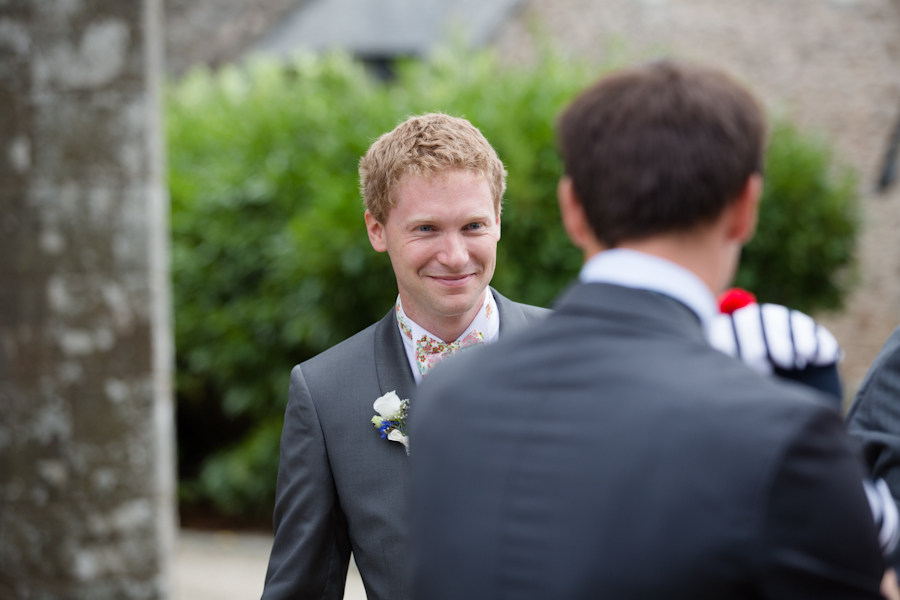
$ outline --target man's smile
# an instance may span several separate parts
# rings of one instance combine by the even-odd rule
[[[431,275],[427,276],[443,286],[450,287],[462,287],[466,285],[475,278],[475,273],[468,273],[470,274],[448,275]]]

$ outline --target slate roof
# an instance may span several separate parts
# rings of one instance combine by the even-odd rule
[[[420,56],[426,54],[438,44],[458,37],[474,47],[487,44],[506,20],[510,19],[523,0],[307,0],[286,16],[250,50],[286,56],[300,48],[319,50],[340,47],[359,57],[378,59],[404,55]]]

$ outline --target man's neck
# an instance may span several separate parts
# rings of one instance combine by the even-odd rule
[[[733,275],[733,269],[727,265],[733,260],[720,247],[711,243],[712,241],[696,234],[679,234],[655,236],[644,240],[624,242],[617,247],[636,251],[668,260],[694,273],[708,288],[715,295],[721,292]]]
[[[601,283],[654,292],[678,301],[696,314],[705,333],[709,331],[709,326],[718,310],[715,298],[707,284],[692,271],[666,258],[629,248],[614,248],[594,255],[586,263],[579,274],[579,280],[587,284]]]
[[[408,317],[421,327],[435,335],[443,342],[450,343],[458,339],[471,324],[484,304],[487,290],[483,291],[479,298],[469,310],[459,315],[437,315],[421,309],[416,303],[405,297],[401,289],[400,297],[404,311]]]

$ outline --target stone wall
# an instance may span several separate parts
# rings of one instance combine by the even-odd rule
[[[168,597],[168,570],[175,535],[171,373],[172,361],[166,220],[168,211],[164,180],[158,91],[161,66],[161,12],[158,0],[0,0],[0,395],[0,598],[156,599]]]
[[[849,394],[853,392],[886,338],[900,321],[900,191],[896,188],[886,195],[872,194],[888,139],[900,109],[900,4],[895,0],[530,0],[518,18],[507,25],[495,42],[499,51],[513,61],[529,61],[535,54],[534,32],[551,40],[574,57],[587,58],[600,64],[610,59],[631,61],[666,54],[723,66],[747,82],[776,114],[784,115],[803,128],[824,133],[834,144],[839,158],[859,171],[865,210],[859,255],[861,281],[843,313],[815,315],[836,334],[846,353],[843,370]]]
[[[216,68],[238,60],[242,54],[283,18],[305,0],[164,0],[165,12],[165,41],[168,72],[177,77],[183,75],[192,67],[201,66]]]

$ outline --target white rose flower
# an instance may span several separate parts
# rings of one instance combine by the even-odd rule
[[[374,410],[380,414],[383,419],[388,420],[395,420],[399,414],[401,406],[401,400],[397,395],[395,391],[392,391],[378,398],[373,405]]]
[[[388,435],[389,440],[397,442],[402,443],[408,452],[409,450],[408,440],[408,436],[403,435],[399,430],[395,429],[390,431]]]

